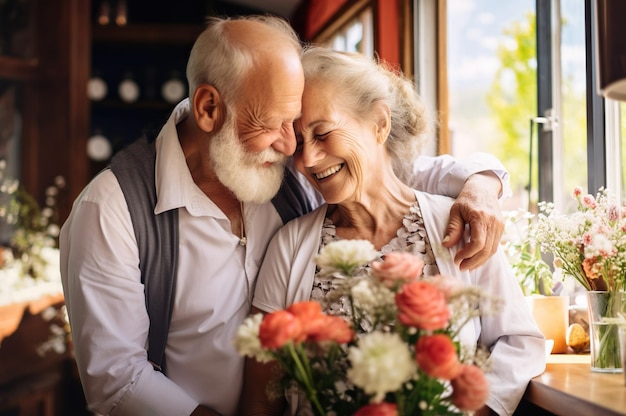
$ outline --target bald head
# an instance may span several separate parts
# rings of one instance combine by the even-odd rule
[[[249,48],[252,52],[257,52],[261,49],[269,48],[273,45],[289,45],[295,50],[299,49],[300,45],[292,29],[283,25],[284,21],[279,19],[265,20],[238,19],[236,20],[226,20],[223,24],[223,33],[227,37],[234,43],[239,43],[242,47]]]
[[[187,67],[187,76],[189,84],[190,96],[192,96],[197,86],[204,83],[212,85],[217,88],[224,98],[228,100],[234,100],[237,94],[236,90],[251,73],[261,68],[265,68],[268,62],[274,62],[278,59],[285,63],[284,56],[289,57],[289,65],[293,65],[293,56],[301,57],[301,44],[296,34],[286,20],[275,17],[267,16],[247,16],[235,19],[225,18],[210,18],[204,32],[199,36],[192,49]]]

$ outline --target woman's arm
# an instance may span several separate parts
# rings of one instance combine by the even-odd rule
[[[283,391],[279,389],[277,383],[280,379],[282,374],[280,366],[278,362],[274,361],[267,363],[261,363],[252,358],[247,357],[244,369],[244,381],[239,403],[239,416],[281,416],[286,406],[286,402]],[[251,313],[253,314],[265,312],[253,307]]]

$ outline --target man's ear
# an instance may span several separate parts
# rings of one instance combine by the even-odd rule
[[[376,132],[377,142],[382,144],[386,141],[390,132],[391,126],[391,115],[389,107],[385,104],[381,102],[374,105],[373,112],[373,118],[376,123]]]
[[[211,85],[203,84],[197,87],[192,100],[192,109],[198,126],[205,132],[211,132],[219,130],[223,123],[225,116],[225,107],[220,95],[216,88]]]

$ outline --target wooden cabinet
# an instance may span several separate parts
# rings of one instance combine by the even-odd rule
[[[58,199],[59,218],[62,223],[70,213],[72,203],[95,173],[105,166],[108,161],[95,162],[87,156],[87,140],[98,131],[111,140],[114,152],[152,128],[158,129],[175,105],[162,99],[160,90],[164,81],[177,74],[185,83],[185,69],[189,50],[208,15],[241,15],[261,12],[233,3],[204,1],[176,2],[164,0],[126,0],[128,16],[126,26],[116,26],[113,7],[123,0],[108,0],[112,15],[108,26],[98,25],[98,17],[104,0],[5,0],[2,4],[9,2],[27,4],[30,11],[30,42],[26,48],[18,48],[24,56],[7,56],[0,51],[0,81],[10,80],[19,84],[21,119],[20,144],[20,179],[25,188],[42,203],[47,188],[56,176],[62,175],[68,184]],[[125,75],[131,75],[140,86],[140,98],[129,104],[119,99],[116,89]],[[108,85],[108,96],[97,103],[87,96],[87,81],[98,72],[103,76]],[[6,26],[0,20],[0,40]]]
[[[1,7],[22,8],[27,9],[25,30],[10,34],[5,34],[6,26],[0,28],[3,46],[0,55],[0,82],[11,83],[15,86],[15,115],[13,127],[15,153],[19,159],[19,168],[13,174],[18,177],[25,188],[41,202],[45,196],[45,190],[52,182],[54,177],[60,175],[66,178],[68,191],[58,201],[62,219],[69,210],[72,199],[86,183],[86,161],[84,155],[84,138],[87,134],[89,122],[85,110],[88,104],[85,92],[85,85],[88,73],[88,58],[90,49],[89,2],[82,0],[5,0]],[[10,124],[5,117],[0,123],[3,131]]]
[[[194,41],[202,29],[202,24],[184,23],[135,23],[131,21],[125,27],[97,25],[93,27],[91,69],[91,76],[106,84],[106,96],[90,100],[91,134],[103,137],[110,143],[113,154],[143,135],[156,135],[178,101],[187,96],[187,85],[185,75],[187,59]],[[89,163],[91,177],[108,163],[108,159],[99,161],[92,158]],[[164,95],[163,85],[175,82],[181,87],[177,94]],[[123,86],[131,88],[124,93]]]
[[[50,416],[68,414],[71,406],[82,401],[82,392],[78,392],[72,399],[70,403],[62,398],[69,397],[70,367],[72,363],[67,324],[64,315],[62,293],[47,295],[35,300],[16,303],[0,306],[0,397],[0,415],[35,415]]]
[[[89,103],[89,136],[97,135],[103,137],[108,141],[113,154],[141,136],[157,134],[179,99],[165,97],[162,88],[168,82],[175,80],[181,82],[186,98],[188,91],[185,73],[189,53],[197,37],[203,29],[206,15],[240,15],[260,12],[233,3],[219,2],[188,2],[184,4],[166,1],[134,0],[125,2],[127,8],[126,25],[116,24],[117,6],[122,0],[91,0],[91,53],[89,64],[90,77],[96,77],[105,82],[107,95],[99,99],[92,99]],[[136,86],[138,93],[137,99],[124,99],[119,86],[130,80]],[[88,173],[89,179],[109,163],[109,158],[101,160],[88,159]],[[110,13],[101,17],[103,10]]]

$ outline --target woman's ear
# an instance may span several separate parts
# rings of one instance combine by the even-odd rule
[[[386,141],[390,132],[391,126],[391,115],[389,107],[385,103],[380,102],[375,105],[373,112],[373,118],[376,123],[376,132],[377,142],[381,144]]]
[[[205,132],[211,132],[219,130],[223,124],[225,113],[224,104],[219,93],[216,88],[208,84],[203,84],[197,87],[192,99],[192,110],[198,126]]]

